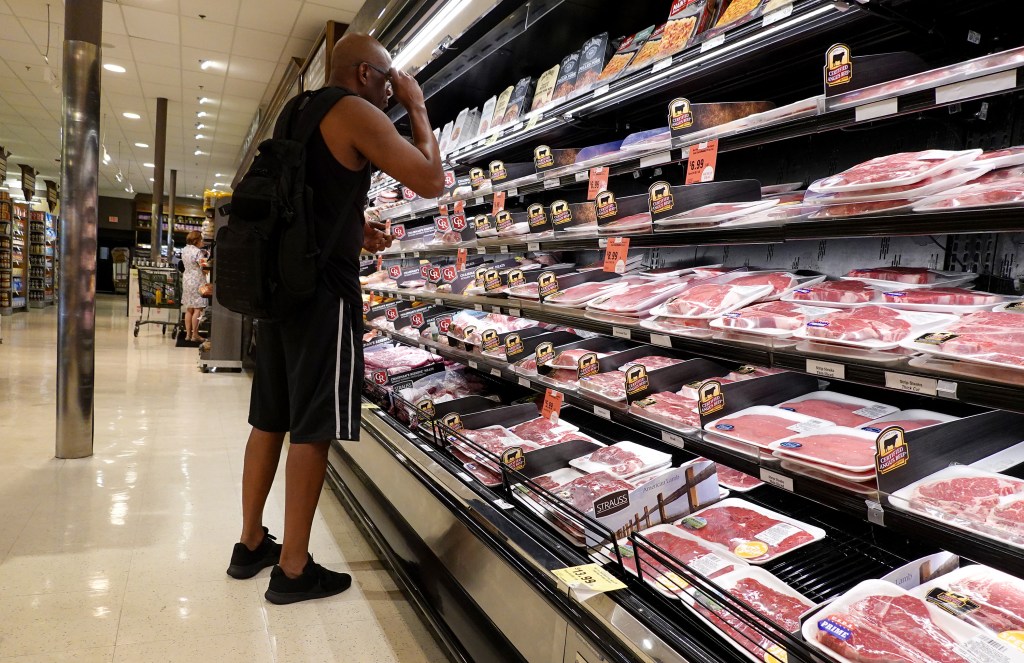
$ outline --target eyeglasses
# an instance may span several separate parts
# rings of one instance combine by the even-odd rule
[[[392,76],[389,70],[384,69],[380,67],[369,62],[364,61],[353,66],[360,66],[361,64],[365,64],[373,70],[377,72],[383,76],[390,83],[392,80]]]

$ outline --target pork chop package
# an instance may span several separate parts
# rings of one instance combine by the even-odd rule
[[[842,311],[811,320],[794,334],[797,338],[845,345],[874,350],[888,350],[900,347],[900,343],[907,338],[915,338],[924,333],[945,328],[958,320],[958,316],[950,314],[898,310],[888,307],[871,305],[863,307]]]
[[[764,482],[752,476],[726,466],[720,463],[716,463],[719,484],[727,489],[739,492],[746,492],[765,484]],[[698,461],[707,459],[698,457]]]
[[[795,331],[803,327],[808,320],[836,312],[840,309],[798,304],[780,301],[771,301],[745,307],[737,311],[727,313],[710,323],[710,327],[735,332],[780,338],[791,337]]]
[[[817,181],[811,184],[808,189],[812,193],[837,192],[849,192],[911,185],[930,177],[934,177],[955,169],[963,167],[975,160],[983,152],[977,149],[963,151],[931,150],[893,154],[877,157],[834,175]]]
[[[965,168],[954,169],[907,185],[846,192],[837,192],[833,191],[817,192],[810,190],[804,195],[804,202],[824,206],[841,205],[850,205],[898,200],[919,200],[958,188],[980,178],[989,171],[990,166],[982,166],[975,160]]]
[[[826,429],[834,425],[829,421],[760,404],[707,423],[704,428],[715,436],[719,436],[768,450],[773,442],[786,439],[798,434]],[[714,443],[714,437],[709,437],[705,440]]]
[[[688,288],[650,311],[652,315],[674,318],[704,319],[710,320],[754,302],[772,293],[772,286],[767,284],[746,286],[730,284],[703,283]]]
[[[777,408],[827,421],[839,426],[857,427],[897,413],[899,409],[890,405],[834,391],[815,391],[786,401],[777,405]]]
[[[955,465],[943,469],[890,495],[889,501],[894,507],[971,532],[1008,542],[1018,547],[1024,547],[1024,480],[963,465]]]
[[[1024,368],[1024,313],[1012,311],[1020,311],[1001,306],[1002,310],[972,313],[964,316],[957,322],[935,332],[908,337],[901,345],[907,349],[947,358],[1016,369]]]
[[[624,441],[603,448],[569,462],[571,466],[585,473],[606,472],[617,478],[628,479],[666,467],[671,463],[671,455],[628,441]]]
[[[587,306],[587,310],[605,311],[624,314],[637,314],[643,311],[647,311],[669,299],[675,294],[687,288],[689,284],[681,279],[667,279],[632,285],[603,296],[591,301]]]
[[[555,295],[546,299],[546,303],[570,307],[583,307],[592,301],[602,296],[622,288],[624,284],[620,278],[606,281],[593,281],[579,284],[560,291]]]
[[[842,663],[854,663],[862,661],[898,661],[912,663],[970,663],[979,661],[973,650],[1006,652],[998,656],[984,660],[1017,661],[1021,658],[1004,644],[954,616],[948,611],[885,580],[871,579],[862,582],[805,620],[801,630],[805,640],[814,647]]]
[[[857,474],[871,473],[871,479],[874,474],[877,435],[861,429],[836,426],[790,437],[770,444],[775,456],[794,459]]]
[[[873,287],[864,281],[856,280],[823,281],[817,284],[797,288],[782,297],[782,301],[791,303],[806,304],[818,303],[827,307],[844,308],[858,307],[883,301],[881,290]]]
[[[733,554],[754,564],[764,564],[790,552],[825,538],[826,534],[822,529],[741,499],[728,498],[683,518],[679,523],[688,534],[724,547]]]
[[[940,287],[955,287],[971,282],[977,278],[976,274],[968,272],[943,271],[920,267],[893,267],[886,266],[871,268],[860,268],[849,271],[843,279],[863,282],[870,286],[892,290]]]
[[[688,227],[708,227],[768,209],[778,204],[777,199],[755,201],[720,203],[714,203],[695,208],[672,216],[654,221],[654,225],[661,229],[676,229]]]
[[[637,417],[644,418],[683,432],[691,432],[699,428],[700,424],[697,412],[697,401],[680,395],[671,391],[654,392],[642,400],[632,403],[629,407],[629,412]]]
[[[899,426],[906,432],[928,427],[939,424],[957,420],[959,417],[929,410],[917,409],[901,410],[877,419],[861,426],[862,430],[878,434],[890,426]]]
[[[935,604],[950,612],[961,620],[998,639],[1016,644],[1020,642],[1020,634],[1024,629],[1024,580],[980,564],[975,564],[957,569],[910,590],[913,595]]]
[[[917,212],[946,211],[968,209],[1014,206],[1024,205],[1024,178],[1017,176],[1015,177],[998,177],[989,182],[982,177],[976,182],[959,187],[928,197],[914,205],[913,210]]]
[[[759,567],[743,567],[715,579],[715,585],[753,609],[759,614],[771,620],[771,625],[763,624],[764,628],[780,627],[790,633],[798,633],[801,625],[800,617],[816,604],[780,580],[771,573]],[[698,590],[682,598],[703,622],[751,660],[760,663],[774,659],[767,652],[774,648],[783,648],[785,643],[769,637],[753,628],[713,596],[709,596]]]
[[[1021,300],[1020,298],[955,287],[937,287],[887,291],[883,295],[886,305],[890,307],[904,310],[964,314],[982,311],[988,311],[999,305]]]
[[[537,418],[518,424],[510,428],[511,433],[540,447],[551,446],[574,439],[584,439],[590,441],[591,437],[579,432],[579,428],[565,421],[561,420],[554,422],[545,417],[537,417]]]

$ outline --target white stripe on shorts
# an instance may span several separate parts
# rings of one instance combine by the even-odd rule
[[[341,417],[340,396],[339,389],[340,385],[341,359],[341,354],[344,326],[344,315],[345,309],[344,302],[339,302],[339,319],[336,344],[336,364],[335,387],[335,408],[336,430],[335,439],[341,439]]]

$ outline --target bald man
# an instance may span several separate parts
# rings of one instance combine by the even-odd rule
[[[364,221],[363,210],[374,165],[425,198],[436,197],[442,193],[444,178],[438,146],[432,132],[421,89],[413,77],[392,68],[390,54],[379,42],[365,35],[347,34],[334,45],[329,86],[340,99],[331,107],[306,146],[306,183],[314,191],[313,212],[320,247],[335,237],[314,298],[296,316],[281,322],[260,322],[249,418],[252,427],[245,451],[242,493],[243,526],[240,541],[234,547],[228,574],[236,578],[248,578],[273,565],[266,600],[283,605],[338,594],[350,587],[351,576],[316,565],[308,550],[311,525],[324,480],[330,440],[358,440],[360,428],[360,387],[363,374],[361,296],[358,277],[360,247],[375,253],[391,245],[380,223]],[[275,476],[286,432],[291,434],[286,470],[284,538],[280,545],[263,525],[263,510]],[[406,108],[412,129],[412,142],[400,136],[383,111],[392,96]],[[313,103],[299,106],[297,123]]]

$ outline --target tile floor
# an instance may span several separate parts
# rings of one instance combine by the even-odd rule
[[[314,661],[432,663],[447,660],[336,499],[325,490],[314,526],[311,547],[318,562],[354,574],[354,587],[336,598],[284,607],[274,606],[263,600],[270,569],[249,581],[230,580],[224,572],[240,523],[240,483],[250,379],[240,374],[203,374],[196,368],[196,349],[175,348],[156,326],[144,327],[136,339],[122,299],[101,295],[97,307],[95,455],[87,460],[54,460],[57,316],[54,307],[4,318],[0,366],[0,663],[70,661],[78,663],[215,661],[256,663]],[[277,484],[269,502],[265,520],[273,532],[282,532],[283,486]]]

